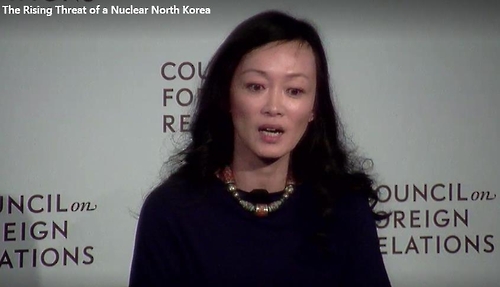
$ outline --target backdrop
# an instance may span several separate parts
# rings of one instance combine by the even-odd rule
[[[499,218],[500,122],[500,25],[498,4],[482,2],[392,2],[312,1],[248,1],[244,3],[213,1],[86,1],[66,0],[41,1],[1,0],[0,22],[0,286],[56,287],[61,286],[127,286],[137,215],[145,196],[162,178],[162,164],[181,142],[189,126],[191,109],[202,74],[210,57],[233,27],[250,16],[267,9],[280,9],[314,22],[320,31],[327,49],[335,97],[347,133],[358,148],[359,153],[374,160],[373,170],[383,202],[378,208],[394,213],[378,227],[381,248],[393,286],[500,286]]]

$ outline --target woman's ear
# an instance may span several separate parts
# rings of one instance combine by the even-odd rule
[[[311,114],[309,118],[309,122],[313,121],[314,119],[314,112],[311,112]]]

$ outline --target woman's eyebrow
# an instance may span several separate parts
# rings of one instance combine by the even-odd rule
[[[242,75],[249,73],[256,73],[263,76],[267,77],[268,76],[267,72],[258,69],[250,68],[251,69],[247,69],[241,72],[241,76]],[[300,73],[294,73],[286,74],[285,77],[287,78],[291,78],[302,77],[308,79],[310,78],[305,74],[303,73],[298,72]]]

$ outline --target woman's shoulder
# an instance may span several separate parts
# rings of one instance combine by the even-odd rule
[[[367,193],[357,190],[350,190],[344,192],[338,196],[334,206],[339,210],[343,212],[355,212],[353,213],[363,212],[367,210],[371,210],[370,203],[370,199]]]
[[[175,213],[183,212],[194,209],[205,202],[208,197],[214,193],[210,192],[214,189],[215,183],[211,182],[202,184],[188,179],[167,179],[151,191],[147,196],[144,202],[141,213],[153,213],[160,212],[164,215],[167,214],[171,215]]]
[[[148,195],[145,202],[152,201],[161,201],[159,202],[167,201],[171,201],[177,199],[182,200],[183,196],[184,197],[193,191],[194,187],[189,181],[182,179],[177,179],[173,180],[169,178],[169,179],[165,180],[155,187]]]
[[[338,246],[337,250],[345,256],[346,260],[344,274],[345,282],[349,282],[349,286],[390,286],[390,284],[380,251],[378,235],[375,222],[375,218],[368,193],[356,191],[350,191],[343,194],[336,203],[335,220],[332,231],[335,242]]]
[[[332,211],[332,215],[337,227],[340,227],[345,230],[354,232],[359,231],[363,228],[360,227],[375,226],[375,218],[374,213],[369,196],[365,193],[358,191],[348,191],[338,197],[335,203]]]
[[[176,183],[167,181],[163,182],[157,186],[151,191],[149,193],[144,200],[141,210],[141,217],[146,216],[152,216],[161,212],[163,214],[166,212],[170,212],[174,211],[176,206],[186,201],[188,196],[190,192],[186,192],[191,189],[190,185],[186,182],[176,181]]]

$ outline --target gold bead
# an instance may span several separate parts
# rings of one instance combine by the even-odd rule
[[[229,185],[228,183],[227,189],[231,192],[235,192],[237,189],[235,185],[230,183]]]

